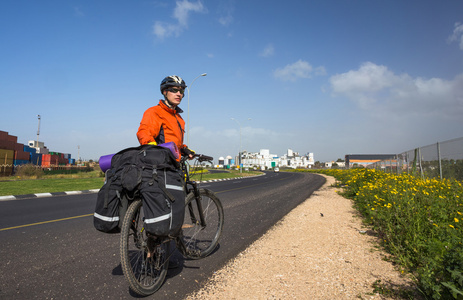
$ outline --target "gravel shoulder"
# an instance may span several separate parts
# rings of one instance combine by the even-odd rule
[[[237,257],[216,273],[202,289],[186,299],[399,299],[407,291],[412,291],[415,287],[412,281],[401,273],[389,262],[383,259],[388,256],[377,248],[378,239],[373,232],[363,226],[360,218],[352,207],[352,201],[337,194],[333,185],[336,179],[326,175],[327,181],[324,186],[286,216],[263,236]],[[410,298],[419,298],[410,292]]]

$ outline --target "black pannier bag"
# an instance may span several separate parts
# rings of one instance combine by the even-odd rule
[[[143,204],[143,212],[145,216],[145,228],[149,233],[159,236],[176,236],[180,232],[184,216],[184,204],[185,198],[184,183],[182,173],[179,168],[179,164],[169,149],[157,146],[145,145],[137,147],[125,149],[114,155],[111,161],[111,168],[106,172],[107,180],[99,192],[94,217],[94,225],[96,229],[105,232],[117,232],[120,228],[129,203],[135,197],[141,197]]]
[[[143,202],[144,222],[146,230],[150,233],[157,236],[177,236],[181,229],[184,220],[185,198],[185,193],[183,183],[183,178],[178,170],[166,168],[161,169],[145,170],[142,183],[140,190],[140,195]]]
[[[120,216],[121,197],[122,188],[120,184],[120,179],[114,173],[112,169],[108,169],[105,174],[106,179],[104,184],[98,193],[94,216],[94,227],[98,230],[104,232],[118,232],[120,227],[119,225],[120,221],[119,214]]]

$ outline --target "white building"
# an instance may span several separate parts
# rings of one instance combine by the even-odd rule
[[[301,156],[298,152],[294,152],[292,149],[288,149],[287,153],[280,157],[274,154],[271,154],[269,149],[261,149],[259,153],[254,153],[243,151],[242,158],[243,168],[251,168],[255,167],[260,168],[288,167],[293,168],[311,168],[314,164],[314,157],[313,153],[309,153],[306,155]]]

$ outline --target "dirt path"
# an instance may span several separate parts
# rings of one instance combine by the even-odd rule
[[[335,180],[327,175],[327,183],[302,204],[297,207],[267,233],[217,273],[201,291],[188,297],[188,299],[382,299],[401,298],[396,295],[414,287],[411,280],[403,276],[388,262],[384,260],[385,254],[376,249],[377,238],[362,226],[361,219],[357,217],[351,201],[338,195],[332,185]],[[378,287],[374,293],[374,286]],[[377,293],[381,289],[383,293]]]

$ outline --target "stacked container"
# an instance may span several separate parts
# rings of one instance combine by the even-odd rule
[[[66,165],[67,163],[66,158],[65,160],[63,156],[56,154],[51,154],[53,152],[50,152],[50,154],[44,154],[42,156],[42,166],[45,167],[55,166],[62,165]]]
[[[22,151],[18,151],[16,146],[17,142],[17,137],[9,135],[8,132],[0,131],[0,176],[10,176],[13,171],[13,166],[15,162],[16,158],[15,156],[17,152],[19,152],[19,159],[23,158],[27,156],[22,153],[24,153],[23,149],[18,149]]]
[[[65,154],[58,152],[50,152],[46,147],[36,148],[16,142],[18,137],[9,135],[6,131],[0,131],[0,176],[10,176],[13,172],[15,166],[31,163],[42,167],[63,166],[70,164],[75,164],[75,159],[71,159],[71,154]]]
[[[37,149],[25,145],[24,147],[24,151],[29,153],[30,155],[29,162],[35,165],[41,166],[42,164],[42,155],[41,153],[37,153]]]

